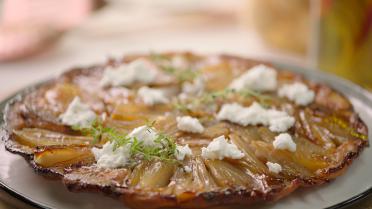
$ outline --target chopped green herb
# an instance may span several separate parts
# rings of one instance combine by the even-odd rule
[[[169,61],[169,58],[166,56],[158,53],[152,52],[150,54],[150,59],[151,59],[155,62],[165,61]]]
[[[101,141],[105,133],[106,134],[112,135],[115,130],[111,129],[112,128],[104,127],[103,125],[100,121],[96,119],[91,123],[90,127],[87,128],[78,126],[72,126],[72,129],[76,131],[80,131],[83,135],[85,135],[93,137],[93,139],[91,142],[92,146],[93,145]]]
[[[113,128],[104,127],[103,124],[98,121],[94,121],[89,128],[72,127],[75,130],[82,131],[82,134],[93,137],[92,145],[100,141],[104,135],[111,143],[114,143],[113,150],[114,151],[118,148],[123,146],[130,145],[130,152],[131,156],[135,157],[135,156],[143,158],[145,160],[153,160],[155,159],[163,161],[169,161],[176,162],[175,157],[176,151],[176,143],[171,137],[161,133],[157,134],[157,138],[154,140],[155,146],[144,146],[143,141],[139,141],[136,137],[130,137],[126,134],[121,133]],[[148,122],[147,126],[149,130],[153,127],[156,121],[151,121],[153,122]]]
[[[163,134],[158,134],[157,138],[154,141],[156,145],[157,146],[143,146],[143,142],[138,141],[135,137],[132,143],[131,150],[131,154],[136,156],[137,155],[141,156],[145,160],[152,160],[157,159],[163,161],[167,161],[176,162],[175,157],[174,157],[176,153],[176,144],[175,144],[173,139]]]
[[[247,89],[245,90],[238,91],[231,89],[227,89],[229,88],[223,90],[206,93],[204,93],[201,97],[193,99],[190,104],[193,106],[197,106],[201,104],[209,104],[214,102],[218,99],[225,99],[230,96],[236,94],[246,98],[252,97],[256,99],[261,105],[265,107],[269,107],[270,102],[271,98],[270,96],[261,94],[261,93]],[[190,108],[188,108],[188,105],[180,102],[178,102],[174,104],[175,108],[181,111],[190,111]]]
[[[174,108],[175,108],[180,111],[183,112],[189,112],[190,110],[187,106],[186,104],[179,102],[177,102],[173,104]]]
[[[254,91],[249,89],[245,89],[238,92],[241,96],[243,96],[247,98],[252,97],[256,98],[261,105],[265,107],[269,107],[270,106],[269,103],[271,102],[269,102],[272,98],[270,96],[266,95],[264,95],[256,91]]]
[[[208,103],[213,102],[217,99],[224,99],[228,97],[230,95],[235,92],[234,90],[230,89],[226,89],[218,91],[217,91],[204,94],[201,98],[201,103]]]
[[[187,69],[183,70],[180,70],[175,73],[176,76],[180,82],[192,81],[193,80],[197,77],[199,76],[199,72],[191,70],[192,69]]]
[[[158,66],[162,71],[166,73],[175,76],[182,84],[182,82],[191,81],[195,79],[199,74],[200,73],[193,70],[188,68],[186,69],[177,69],[176,67],[172,66],[172,64],[169,57],[160,54],[154,53],[153,52],[150,56],[150,57]]]
[[[194,80],[199,74],[199,72],[194,71],[191,69],[176,69],[175,67],[168,65],[163,65],[165,64],[159,66],[165,73],[175,76],[179,82],[183,82],[190,81]]]

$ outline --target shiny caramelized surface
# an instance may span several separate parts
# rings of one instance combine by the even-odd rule
[[[117,87],[100,88],[98,84],[105,66],[99,66],[86,69],[75,69],[64,74],[53,82],[46,84],[25,96],[22,100],[14,104],[8,114],[8,128],[11,135],[7,149],[30,155],[35,168],[56,174],[63,178],[65,183],[75,190],[83,190],[89,187],[100,188],[110,187],[112,193],[126,194],[134,192],[143,199],[134,197],[131,201],[146,202],[145,195],[149,199],[155,198],[153,194],[161,196],[169,196],[175,199],[173,206],[181,205],[203,193],[216,192],[224,193],[228,190],[254,191],[258,194],[250,199],[277,199],[299,186],[306,186],[322,183],[339,175],[368,142],[366,137],[367,133],[366,127],[354,112],[350,103],[345,97],[326,86],[305,80],[301,76],[285,71],[278,71],[278,79],[279,85],[296,81],[305,82],[317,95],[313,103],[305,107],[298,106],[286,99],[278,97],[275,92],[262,94],[268,98],[267,105],[289,112],[296,120],[295,125],[288,131],[297,145],[296,152],[274,149],[272,143],[276,134],[263,126],[250,126],[244,127],[224,121],[215,120],[215,116],[222,104],[234,102],[247,106],[260,98],[236,95],[204,101],[207,94],[225,89],[231,81],[251,67],[255,66],[258,62],[223,56],[217,57],[203,57],[190,54],[165,54],[166,59],[170,59],[174,56],[183,56],[188,62],[187,68],[205,78],[205,91],[203,95],[192,96],[186,100],[187,109],[179,107],[179,102],[176,98],[184,81],[170,75],[149,86],[165,89],[172,102],[149,107],[136,98],[136,90],[141,86],[137,84],[127,88]],[[177,164],[157,161],[153,162],[142,161],[132,167],[113,169],[101,169],[97,167],[90,149],[92,139],[60,123],[58,117],[64,111],[75,96],[80,96],[83,102],[89,105],[99,116],[106,117],[104,125],[128,133],[133,129],[150,121],[156,121],[154,128],[172,137],[181,145],[189,144],[194,156],[186,158],[182,164],[190,167],[192,172],[184,172],[183,167]],[[201,157],[201,148],[207,146],[212,139],[222,135],[226,136],[246,155],[241,160],[208,160]],[[200,135],[178,131],[175,117],[189,115],[198,118],[206,129]],[[265,164],[267,161],[279,163],[283,170],[278,174],[270,172]],[[135,58],[135,56],[121,60],[109,61],[106,65],[119,65]],[[247,201],[231,198],[231,204]],[[159,207],[169,204],[159,200]],[[148,60],[159,63],[150,56],[146,56]],[[203,207],[209,204],[201,204],[192,207]],[[94,145],[100,147],[104,142]]]

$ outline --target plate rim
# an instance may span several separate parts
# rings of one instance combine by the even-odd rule
[[[305,77],[322,77],[321,81],[334,88],[335,85],[342,85],[349,89],[353,89],[359,91],[359,95],[362,96],[364,101],[371,104],[370,107],[372,107],[372,94],[368,91],[357,84],[350,81],[327,72],[316,69],[316,68],[300,66],[295,64],[291,64],[273,60],[271,61],[265,60],[264,63],[269,63],[279,70],[290,71],[300,74]],[[41,85],[53,80],[56,76],[36,82],[20,89],[4,99],[0,101],[0,131],[3,132],[4,130],[4,113],[8,107],[12,102],[25,94]],[[35,200],[7,185],[1,178],[0,180],[0,189],[20,201],[36,208],[45,209],[55,209],[57,208],[50,207],[45,204]],[[342,209],[352,205],[372,195],[372,185],[369,185],[367,189],[357,194],[356,194],[345,200],[330,206],[323,208],[324,209]],[[5,147],[3,137],[0,137],[1,145]],[[309,80],[313,80],[312,78],[308,78]],[[343,93],[342,91],[339,92]],[[6,149],[3,150],[7,151]]]

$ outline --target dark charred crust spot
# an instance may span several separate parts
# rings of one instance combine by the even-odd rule
[[[201,196],[207,201],[213,201],[216,197],[218,193],[214,192],[204,192],[206,193],[202,193]]]

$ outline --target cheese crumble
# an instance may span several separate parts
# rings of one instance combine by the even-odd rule
[[[282,169],[281,165],[277,163],[267,162],[266,164],[270,172],[277,174],[281,172],[282,170]]]
[[[231,143],[229,143],[223,135],[216,138],[211,142],[210,142],[208,146],[202,148],[202,157],[206,159],[217,159],[221,160],[225,158],[238,159],[240,159],[244,157],[244,153],[239,150],[235,144]]]
[[[136,82],[142,83],[143,84],[147,84],[152,83],[155,79],[157,75],[157,67],[150,62],[142,58],[135,60],[128,64],[122,64],[117,67],[109,67],[104,71],[103,76],[100,82],[101,87],[112,86],[128,86]]]
[[[155,89],[144,86],[145,87],[141,87],[138,91],[138,95],[139,97],[146,105],[151,106],[157,104],[163,104],[168,102],[169,101],[162,90]]]
[[[175,156],[177,160],[181,161],[185,159],[186,156],[192,156],[192,151],[189,147],[188,145],[184,145],[184,146],[177,145],[176,148],[176,152]]]
[[[182,131],[193,133],[202,133],[204,130],[204,128],[197,118],[195,118],[188,116],[184,116],[182,117],[178,117],[176,118],[177,124],[177,128]]]
[[[294,141],[292,139],[291,135],[290,135],[287,133],[283,133],[275,137],[275,140],[273,141],[273,145],[275,149],[284,150],[288,150],[292,152],[295,152],[296,150],[296,145]]]
[[[67,125],[74,126],[78,126],[84,128],[89,127],[91,123],[95,120],[96,116],[95,112],[91,110],[89,106],[86,104],[82,103],[80,98],[79,97],[75,97],[71,103],[69,105],[66,111],[62,114],[59,117],[62,123]]]
[[[290,116],[286,112],[273,109],[265,109],[259,104],[255,102],[249,107],[244,107],[236,103],[228,104],[224,104],[219,112],[218,111],[217,118],[219,120],[226,120],[243,126],[252,125],[263,125],[268,126],[271,131],[276,132],[285,132],[294,125],[295,119]]]
[[[203,93],[204,89],[205,82],[203,78],[201,77],[197,77],[191,82],[185,82],[182,86],[182,93],[189,95],[201,95]]]
[[[184,166],[183,169],[186,173],[190,173],[192,170],[193,169],[189,166]]]
[[[232,81],[232,82],[229,87],[232,89],[239,91],[240,90],[248,89],[258,91],[272,91],[276,89],[277,85],[277,72],[273,69],[267,66],[263,65],[257,65],[250,69],[245,73],[239,77]]]
[[[297,83],[283,85],[278,91],[278,95],[281,97],[285,97],[294,102],[298,105],[302,105],[305,106],[313,102],[314,100],[315,95],[314,91],[310,90],[306,85],[302,83],[296,82]]]
[[[101,168],[114,168],[123,167],[127,165],[129,161],[130,157],[130,145],[121,146],[114,150],[114,142],[106,142],[101,149],[93,147],[91,150],[97,162],[97,166]]]
[[[140,142],[141,142],[146,146],[154,146],[159,145],[154,142],[154,141],[157,137],[158,134],[155,129],[151,128],[147,126],[141,126],[132,130],[132,132],[128,134],[128,137],[135,138]]]

